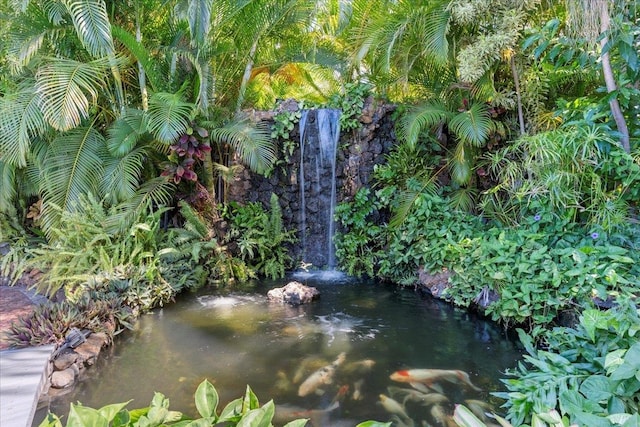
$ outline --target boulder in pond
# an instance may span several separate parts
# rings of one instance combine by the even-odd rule
[[[268,291],[267,296],[269,300],[284,302],[293,305],[298,305],[310,302],[319,296],[319,291],[314,287],[308,286],[296,281],[292,281],[283,287],[272,289]]]

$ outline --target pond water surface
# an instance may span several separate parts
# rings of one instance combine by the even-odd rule
[[[390,421],[394,419],[380,402],[381,393],[402,402],[414,387],[390,380],[392,372],[405,369],[440,369],[465,371],[478,391],[465,384],[443,381],[433,387],[449,399],[437,408],[450,413],[454,404],[469,399],[487,401],[496,406],[501,403],[490,396],[491,392],[503,389],[499,380],[506,369],[514,367],[521,356],[514,342],[506,338],[501,327],[410,289],[334,276],[328,280],[298,275],[297,280],[318,288],[321,297],[312,303],[296,307],[267,301],[266,294],[269,288],[284,285],[287,281],[252,283],[233,290],[205,289],[180,295],[175,303],[142,316],[133,331],[125,331],[88,371],[86,378],[70,393],[53,401],[48,409],[60,415],[67,413],[70,402],[79,402],[94,408],[131,399],[128,409],[147,406],[156,391],[170,398],[170,408],[197,417],[193,396],[198,385],[206,378],[213,383],[221,397],[220,409],[228,402],[243,395],[248,384],[264,404],[271,398],[280,409],[276,426],[284,425],[287,418],[312,417],[315,426],[353,426],[364,420]],[[416,403],[408,399],[403,408],[416,425],[437,425],[438,421],[432,405]],[[300,386],[312,373],[338,360],[330,384],[322,384],[304,397],[299,395]],[[405,426],[412,422],[401,416]],[[40,411],[35,423],[45,415]]]

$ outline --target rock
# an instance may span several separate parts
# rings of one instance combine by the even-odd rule
[[[310,287],[296,281],[291,281],[286,286],[279,288],[275,288],[268,291],[267,296],[269,300],[274,300],[284,302],[293,305],[298,305],[310,302],[319,296],[319,291],[314,287]]]
[[[70,367],[66,369],[61,371],[55,371],[51,376],[51,387],[59,389],[68,387],[74,383],[76,375],[76,370]]]
[[[66,350],[57,356],[53,363],[56,371],[62,371],[68,368],[76,362],[78,358],[78,354],[70,350]]]
[[[451,275],[451,272],[447,270],[434,274],[430,274],[420,268],[419,273],[419,279],[420,283],[430,291],[433,296],[437,298],[441,298],[443,291],[449,287],[448,280]]]
[[[90,366],[94,364],[99,353],[102,347],[106,344],[108,339],[106,334],[102,333],[92,333],[87,339],[84,343],[78,346],[75,350],[79,357],[79,360],[85,364]]]

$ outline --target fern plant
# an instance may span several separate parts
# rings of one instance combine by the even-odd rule
[[[254,268],[258,274],[274,279],[283,277],[287,268],[291,267],[292,261],[285,244],[295,242],[294,232],[285,230],[282,223],[282,214],[278,197],[272,193],[270,200],[270,212],[266,212],[259,203],[250,203],[244,206],[233,205],[229,216],[232,223],[232,229],[229,235],[229,239],[236,240],[241,258]]]

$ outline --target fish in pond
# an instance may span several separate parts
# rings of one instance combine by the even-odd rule
[[[391,414],[397,415],[402,421],[411,420],[406,411],[404,406],[400,403],[392,398],[384,394],[379,394],[379,402],[385,410]]]
[[[333,382],[333,378],[338,367],[343,363],[346,358],[346,354],[343,352],[331,363],[315,371],[301,384],[298,390],[298,395],[302,397],[306,396],[319,390],[322,385],[330,384]]]
[[[390,386],[387,388],[389,392],[393,397],[397,397],[402,399],[404,405],[407,401],[416,402],[426,406],[437,404],[447,403],[449,400],[446,396],[440,393],[425,393],[418,390]]]
[[[400,370],[391,374],[390,379],[394,381],[415,384],[424,384],[428,386],[440,381],[444,381],[456,384],[461,384],[470,388],[476,391],[481,391],[481,389],[474,385],[465,371],[458,370],[424,369],[411,369],[407,370]]]

